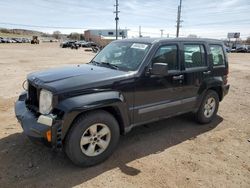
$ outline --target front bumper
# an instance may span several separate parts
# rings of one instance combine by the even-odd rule
[[[61,136],[60,138],[61,132],[61,121],[56,120],[55,122],[54,120],[52,126],[45,125],[37,122],[38,118],[33,112],[28,109],[25,103],[25,102],[27,95],[25,92],[24,94],[20,95],[20,96],[17,102],[16,100],[15,107],[15,115],[22,127],[25,135],[26,135],[30,138],[35,141],[41,142],[53,148],[53,149],[57,149],[61,148],[62,144],[61,143]],[[49,141],[47,140],[46,135],[47,131],[51,131],[51,140]]]

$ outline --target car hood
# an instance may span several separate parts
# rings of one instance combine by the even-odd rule
[[[98,88],[106,86],[112,84],[116,81],[120,80],[120,79],[129,77],[130,73],[112,69],[104,67],[97,66],[89,64],[84,64],[80,65],[76,65],[61,68],[51,69],[44,71],[36,72],[28,75],[28,81],[33,85],[40,88],[44,88],[49,90],[55,93],[68,92],[90,88]]]

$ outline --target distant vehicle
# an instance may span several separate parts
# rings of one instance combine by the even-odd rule
[[[87,47],[94,47],[99,46],[94,42],[87,42]]]
[[[61,43],[60,46],[62,48],[66,48],[70,47],[71,48],[74,43],[75,45],[76,41],[65,41]]]
[[[102,49],[102,47],[97,46],[93,46],[91,47],[93,52],[95,53],[99,53]]]
[[[38,36],[33,36],[31,42],[31,44],[39,44],[40,41],[38,40]]]
[[[230,47],[225,46],[225,49],[227,53],[230,53],[231,52]]]
[[[94,42],[86,42],[85,40],[85,43],[82,43],[81,47],[89,47],[89,48],[98,46],[99,45]]]
[[[22,43],[23,42],[21,38],[12,38],[12,40],[13,40],[17,43]]]
[[[246,45],[240,45],[242,46],[238,46],[236,49],[236,52],[239,53],[245,53],[249,50],[248,49]]]
[[[16,41],[10,38],[7,38],[7,43],[16,43]]]
[[[25,43],[30,43],[31,41],[31,40],[26,38],[22,38],[22,42]]]
[[[247,45],[247,52],[250,53],[250,45]]]
[[[9,40],[6,38],[1,38],[1,42],[4,43],[9,43]]]
[[[76,45],[79,45],[79,47],[87,47],[88,44],[89,43],[83,40],[82,40],[80,41],[75,42]]]
[[[80,45],[76,43],[72,43],[71,47],[69,48],[73,49],[77,49],[76,50],[80,47]]]

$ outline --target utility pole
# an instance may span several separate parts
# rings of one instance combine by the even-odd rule
[[[115,19],[116,23],[116,41],[118,38],[118,25],[119,19],[118,15],[120,11],[119,11],[118,7],[119,8],[118,0],[116,0],[115,8],[115,12],[114,12],[116,15]]]
[[[164,30],[163,29],[159,30],[161,31],[161,37],[162,39],[163,35]]]
[[[141,38],[142,37],[141,30],[141,26],[139,26],[139,37]]]
[[[180,3],[178,7],[177,18],[177,28],[176,35],[177,39],[179,36],[179,32],[181,25],[179,24],[183,21],[180,20],[181,18],[182,2],[182,0],[180,0]]]

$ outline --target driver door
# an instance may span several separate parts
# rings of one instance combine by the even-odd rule
[[[134,124],[138,124],[155,120],[162,117],[169,116],[172,114],[178,113],[181,109],[180,103],[182,96],[183,76],[181,72],[179,47],[178,43],[164,44],[159,46],[150,62],[150,68],[153,63],[164,63],[168,64],[168,75],[164,76],[160,76],[149,74],[144,74],[137,78],[135,88],[134,111]]]

